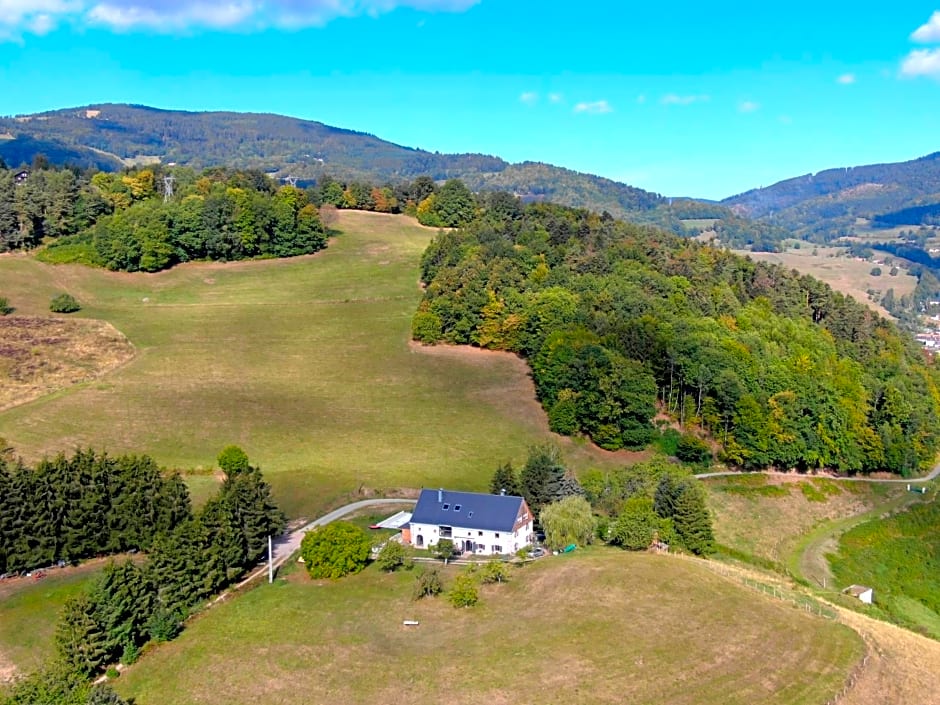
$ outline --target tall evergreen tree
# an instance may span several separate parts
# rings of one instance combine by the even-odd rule
[[[497,495],[502,493],[513,496],[521,496],[521,490],[519,478],[511,463],[507,462],[497,468],[491,480],[489,489],[491,494]]]

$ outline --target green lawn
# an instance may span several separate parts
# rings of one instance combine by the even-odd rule
[[[99,560],[76,568],[49,571],[44,579],[35,581],[28,578],[0,582],[0,671],[5,663],[23,672],[31,671],[40,665],[53,651],[53,635],[61,607],[68,598],[78,594],[100,571],[105,562]]]
[[[157,648],[115,681],[116,690],[139,705],[287,703],[567,703],[776,704],[819,704],[834,695],[863,651],[862,641],[847,628],[757,594],[691,563],[679,559],[600,548],[543,560],[514,572],[510,584],[485,587],[480,606],[457,610],[441,598],[411,602],[412,573],[381,574],[372,566],[363,573],[337,582],[313,582],[300,572],[216,607],[194,622],[177,641]],[[403,627],[404,619],[418,619],[419,627]]]
[[[160,464],[184,468],[209,467],[222,446],[237,442],[263,468],[288,514],[312,516],[339,497],[362,486],[376,488],[446,486],[463,489],[481,489],[497,465],[509,459],[521,464],[528,445],[548,438],[542,416],[519,410],[533,408],[531,387],[517,359],[500,354],[429,354],[409,347],[410,320],[419,299],[418,260],[433,232],[403,217],[343,211],[338,226],[343,233],[321,254],[293,259],[222,264],[194,263],[155,275],[116,273],[73,265],[51,266],[24,256],[0,257],[0,289],[21,314],[45,314],[50,295],[60,290],[74,294],[84,306],[79,315],[108,320],[131,340],[139,352],[129,364],[97,381],[74,387],[0,414],[0,434],[29,460],[79,446],[152,454]],[[195,481],[200,496],[209,493],[208,479]],[[572,446],[576,459],[592,455]],[[518,389],[528,391],[528,399],[519,399]]]

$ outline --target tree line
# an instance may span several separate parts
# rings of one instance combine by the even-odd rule
[[[267,549],[267,537],[282,532],[286,522],[283,513],[276,507],[259,468],[250,465],[246,453],[232,445],[219,455],[219,465],[226,476],[219,490],[198,513],[191,510],[187,491],[177,476],[171,476],[169,512],[149,524],[147,500],[125,490],[119,481],[110,486],[115,505],[139,511],[140,546],[147,550],[145,559],[110,563],[91,585],[65,604],[55,631],[56,657],[39,671],[16,683],[7,705],[26,703],[76,703],[121,702],[112,695],[91,688],[87,681],[110,663],[133,663],[146,643],[170,640],[178,634],[189,611],[229,584],[259,561]],[[73,469],[59,478],[73,487],[89,478],[84,468],[113,465],[139,468],[143,484],[161,482],[151,458],[124,458],[113,461],[90,450],[77,452],[71,460],[60,457],[57,465]],[[68,512],[71,504],[89,504],[80,497],[60,501],[46,494],[33,499],[45,507]],[[120,517],[122,513],[100,508],[105,517]],[[16,475],[38,472],[19,466]],[[110,550],[122,550],[128,544],[112,543]],[[115,535],[125,536],[124,528]]]
[[[579,482],[565,467],[557,447],[549,445],[531,447],[525,464],[518,473],[509,462],[498,467],[492,476],[489,489],[492,494],[504,493],[524,497],[545,534],[546,545],[554,549],[561,549],[571,543],[586,544],[597,538],[628,550],[646,550],[656,542],[684,549],[695,554],[704,555],[713,552],[715,547],[712,523],[703,489],[686,469],[660,458],[607,472],[592,470],[584,474]]]
[[[643,447],[656,437],[652,417],[658,412],[711,437],[726,462],[743,467],[828,468],[851,473],[883,470],[910,475],[931,464],[940,444],[937,369],[923,359],[915,343],[869,309],[813,278],[658,231],[580,210],[547,204],[511,205],[505,193],[499,208],[478,207],[474,220],[459,230],[440,232],[422,256],[421,271],[426,290],[413,320],[412,333],[418,341],[468,344],[517,352],[529,360],[538,395],[555,432],[585,435],[604,448]]]
[[[164,475],[152,459],[146,456],[111,457],[89,449],[76,451],[70,458],[61,454],[32,468],[21,463],[9,464],[0,457],[0,573],[20,572],[53,565],[61,561],[71,563],[98,555],[149,549],[155,537],[190,517],[191,511],[187,489],[178,474]]]
[[[37,168],[22,170],[0,169],[0,250],[29,249],[49,242],[44,258],[53,262],[80,262],[125,271],[158,271],[189,260],[234,260],[255,257],[283,257],[315,252],[325,247],[327,235],[316,208],[305,191],[289,185],[279,186],[263,172],[215,168],[197,174],[190,169],[137,169],[118,174],[75,169],[55,169],[39,164]],[[173,177],[169,189],[163,177]]]

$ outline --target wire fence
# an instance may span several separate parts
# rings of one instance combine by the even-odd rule
[[[791,604],[798,609],[825,619],[839,621],[839,615],[837,611],[824,603],[810,596],[780,585],[766,582],[753,577],[745,571],[729,565],[684,554],[670,553],[670,557],[689,561],[768,596]],[[865,652],[862,659],[856,662],[839,691],[826,701],[824,705],[836,705],[854,688],[869,662],[872,648],[867,638],[862,635],[865,646]]]

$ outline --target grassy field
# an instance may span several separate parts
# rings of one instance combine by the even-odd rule
[[[50,266],[21,255],[0,257],[2,292],[21,314],[42,314],[55,291],[71,292],[84,306],[79,315],[109,321],[135,345],[137,357],[108,376],[0,413],[0,433],[28,460],[81,446],[152,454],[162,465],[186,469],[211,466],[218,451],[230,442],[240,444],[266,473],[281,504],[291,516],[312,516],[341,496],[360,489],[447,485],[456,489],[482,488],[499,463],[524,461],[527,446],[550,437],[523,362],[512,355],[471,350],[422,349],[409,345],[410,321],[420,295],[417,264],[433,232],[403,217],[342,211],[337,226],[342,232],[324,253],[290,260],[188,264],[156,275],[115,273],[78,266]],[[566,453],[574,464],[623,462],[620,458],[568,442]],[[211,491],[211,479],[197,475],[193,486],[203,497]]]
[[[78,594],[100,571],[105,564],[105,560],[95,560],[76,568],[49,571],[43,579],[22,578],[0,582],[0,683],[15,672],[27,672],[36,668],[53,652],[53,636],[60,609],[68,598]]]
[[[747,590],[692,563],[666,557],[599,549],[544,560],[515,572],[509,584],[487,587],[477,608],[457,610],[441,598],[411,602],[412,573],[385,575],[373,569],[338,582],[313,582],[299,572],[215,608],[191,625],[178,641],[158,648],[114,682],[119,692],[141,705],[268,703],[440,703],[615,703],[730,704],[739,703],[820,704],[837,691],[863,650],[862,641],[848,629]],[[418,627],[403,627],[404,618],[421,621]]]
[[[883,272],[881,276],[872,276],[871,271],[876,265],[870,262],[843,256],[848,251],[844,248],[815,248],[810,244],[802,242],[801,249],[778,253],[741,252],[755,260],[780,264],[789,269],[794,269],[802,273],[811,275],[827,283],[835,290],[851,296],[885,316],[889,316],[886,310],[869,299],[867,292],[870,289],[884,293],[890,288],[894,289],[896,298],[912,293],[917,283],[917,279],[902,270],[895,276],[889,276],[890,266],[881,266]]]
[[[709,504],[714,519],[716,538],[720,544],[783,568],[808,534],[816,528],[830,521],[858,515],[893,498],[905,495],[903,486],[856,482],[841,482],[824,478],[804,478],[797,476],[757,474],[707,479],[703,482],[708,490]]]

